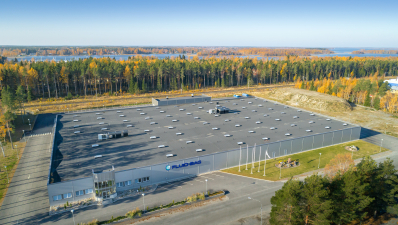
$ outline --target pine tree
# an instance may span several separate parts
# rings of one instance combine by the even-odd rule
[[[272,197],[271,200],[272,207],[270,215],[270,224],[302,224],[303,218],[301,211],[300,205],[301,197],[301,193],[303,188],[303,184],[301,181],[295,180],[290,179],[290,180],[286,182],[280,190],[276,191],[275,196]]]
[[[142,81],[142,92],[145,93],[146,93],[147,89],[146,88],[146,83],[144,78]]]
[[[364,106],[370,107],[371,101],[370,96],[368,91],[364,102]]]
[[[388,82],[383,82],[383,83],[380,87],[378,93],[379,95],[383,97],[386,93],[386,92],[388,89]]]
[[[34,98],[33,94],[32,93],[31,87],[29,85],[27,93],[27,101],[29,101],[29,102],[33,100]]]
[[[304,81],[302,81],[300,88],[303,89],[305,89],[305,85],[306,86]]]
[[[342,175],[338,173],[333,179],[330,186],[331,194],[331,198],[333,202],[334,209],[331,218],[332,222],[336,224],[347,224],[355,220],[363,220],[367,214],[365,210],[370,204],[373,200],[371,197],[367,196],[367,192],[369,189],[369,185],[364,181],[364,177],[352,167]]]
[[[129,90],[128,90],[130,94],[134,94],[135,92],[135,87],[134,80],[131,76],[129,86]]]
[[[381,109],[380,108],[380,99],[378,95],[374,98],[373,105],[373,107],[377,110]]]
[[[302,191],[302,210],[304,218],[304,221],[302,221],[302,224],[310,224],[329,225],[330,221],[329,219],[333,211],[332,208],[332,202],[329,198],[329,190],[327,189],[328,181],[327,179],[321,176],[317,175],[313,175],[306,178],[304,182],[304,187]]]
[[[314,81],[311,81],[310,88],[311,91],[315,91]]]
[[[22,103],[26,101],[26,96],[24,88],[22,85],[19,85],[16,91],[15,96],[15,100],[18,105],[20,110],[21,110],[21,115],[22,113]]]

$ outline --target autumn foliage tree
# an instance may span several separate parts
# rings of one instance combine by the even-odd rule
[[[343,174],[351,168],[354,164],[354,160],[351,158],[351,154],[347,153],[348,154],[338,154],[332,159],[330,161],[325,167],[324,171],[325,175],[329,177],[331,179],[338,173]]]

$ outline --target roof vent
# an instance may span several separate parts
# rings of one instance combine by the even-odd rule
[[[152,119],[150,117],[146,117],[145,120],[147,120]]]
[[[179,135],[182,135],[182,133],[176,133],[177,137]]]
[[[302,112],[302,110],[297,110],[297,112]]]
[[[193,143],[193,141],[186,141],[186,145],[187,144]]]
[[[315,116],[315,114],[310,114],[310,116]]]
[[[128,122],[128,120],[123,120],[123,122]]]
[[[285,133],[285,136],[291,136],[291,134],[289,133]]]
[[[228,122],[231,120],[227,119],[223,121]]]
[[[227,137],[231,137],[231,135],[230,134],[226,134],[223,136]]]
[[[293,116],[294,119],[297,119],[299,117],[297,116]]]
[[[256,133],[253,131],[248,131],[248,133]]]
[[[173,157],[175,155],[173,154],[166,154],[166,157]]]
[[[349,124],[345,123],[344,122],[343,126],[347,126]]]
[[[246,109],[246,107],[242,107],[242,109]]]
[[[160,113],[164,113],[166,111],[160,111]]]
[[[314,121],[309,121],[310,124],[315,123]]]
[[[174,129],[174,127],[170,126],[169,125],[168,129]]]
[[[324,128],[329,129],[332,127],[327,126]]]
[[[259,121],[256,121],[256,124],[261,124],[263,122]]]
[[[78,134],[82,132],[79,131],[75,131],[74,134]]]
[[[165,145],[159,145],[158,148],[165,148]]]
[[[196,152],[201,152],[205,150],[202,149],[196,149]]]
[[[125,115],[118,115],[121,117],[125,117]]]
[[[144,130],[144,132],[150,132],[150,130]]]
[[[93,144],[92,147],[99,147],[99,144]]]
[[[199,117],[194,117],[194,119],[199,119]]]
[[[173,117],[170,115],[166,115],[166,117]]]
[[[219,128],[215,127],[213,128],[211,129],[213,130],[219,130]]]
[[[117,113],[123,113],[121,111],[117,111]]]
[[[105,122],[100,122],[99,125],[103,125],[104,123]]]
[[[242,142],[237,142],[238,146],[239,145],[245,144]]]
[[[97,117],[97,120],[102,119],[104,118],[102,117]]]
[[[198,107],[199,109],[203,109],[203,107]]]
[[[258,107],[262,107],[264,106],[260,104],[259,106],[258,104]]]
[[[80,125],[75,125],[74,128],[78,128],[79,126]]]
[[[73,120],[73,122],[78,122],[80,120]]]
[[[185,113],[188,115],[192,115],[192,113]]]
[[[151,136],[150,139],[156,139],[158,137],[156,136]]]
[[[177,122],[179,121],[175,119],[173,120],[171,121],[173,122]]]
[[[240,124],[236,124],[235,127],[240,127],[241,125]]]
[[[245,117],[245,119],[250,119],[250,117]]]
[[[184,111],[186,109],[179,109],[179,111]]]
[[[309,129],[307,130],[305,131],[307,132],[311,132],[313,131]]]
[[[160,109],[160,107],[156,107],[156,109]]]
[[[96,113],[96,115],[101,115],[101,113]]]
[[[261,139],[265,140],[269,140],[269,138],[268,137],[264,137]]]
[[[277,121],[281,121],[281,119],[274,119]]]
[[[274,127],[269,128],[272,130],[273,130],[277,129]]]
[[[101,130],[108,130],[108,128],[101,128]]]
[[[140,115],[145,115],[147,113],[140,113]]]
[[[329,121],[332,120],[328,118],[325,120]]]
[[[141,111],[141,109],[137,109],[137,111]]]
[[[215,117],[219,117],[218,113],[217,115],[216,113]]]
[[[127,125],[127,127],[133,127],[133,125]]]
[[[102,155],[98,155],[94,156],[94,159],[101,158],[102,158]]]
[[[155,122],[151,122],[150,125],[155,125],[157,123]]]

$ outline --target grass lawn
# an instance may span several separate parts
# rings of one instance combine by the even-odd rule
[[[35,115],[28,115],[24,116],[24,121],[22,118],[19,114],[13,123],[15,127],[14,131],[11,135],[13,140],[14,150],[11,146],[8,135],[6,137],[6,142],[4,142],[4,138],[1,142],[3,146],[5,156],[4,158],[3,153],[0,148],[0,207],[1,207],[4,197],[7,191],[9,185],[7,180],[11,181],[16,169],[19,162],[18,155],[21,159],[26,143],[27,142],[20,142],[20,140],[23,136],[22,130],[29,130],[29,123],[28,118],[30,119],[31,125],[33,129],[33,127],[36,117]],[[8,179],[6,178],[8,173]]]
[[[280,160],[286,161],[289,157],[293,160],[299,160],[300,166],[293,168],[282,168],[281,174],[281,178],[288,178],[318,169],[319,157],[319,153],[321,153],[320,168],[324,168],[327,163],[338,154],[352,153],[344,149],[345,146],[354,145],[358,147],[359,151],[353,153],[353,160],[358,159],[370,155],[376,154],[380,152],[380,147],[376,145],[360,140],[318,149],[273,159],[268,159],[266,163],[266,168],[265,172],[266,176],[263,176],[264,172],[264,160],[260,164],[260,172],[258,172],[258,161],[253,168],[253,174],[251,174],[251,169],[252,163],[248,164],[248,170],[245,170],[247,165],[241,165],[241,172],[239,172],[239,167],[235,167],[223,170],[221,171],[223,172],[256,178],[274,181],[281,180],[279,179],[280,173],[280,169],[275,166]],[[390,151],[385,148],[381,148],[381,152]]]

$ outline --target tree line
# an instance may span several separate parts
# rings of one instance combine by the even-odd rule
[[[377,50],[362,50],[364,49],[361,50],[353,51],[352,54],[367,54],[365,53],[370,54],[398,54],[398,50],[387,50],[383,49]]]
[[[376,217],[387,212],[394,212],[397,208],[396,201],[398,190],[398,176],[392,160],[388,159],[378,164],[369,156],[362,159],[360,163],[355,166],[351,166],[343,172],[341,171],[333,176],[327,176],[313,175],[307,178],[303,181],[292,179],[286,182],[280,190],[276,191],[275,196],[270,199],[272,204],[270,224],[289,224],[293,225],[310,224],[324,225],[333,224],[349,224],[354,221],[359,222],[363,221],[366,217]]]
[[[280,60],[268,59],[226,57],[222,58],[208,57],[200,59],[196,57],[188,59],[184,56],[161,59],[150,57],[137,56],[124,60],[117,60],[109,58],[102,58],[98,59],[92,58],[75,60],[64,62],[47,61],[41,62],[22,61],[18,63],[6,61],[4,64],[0,64],[0,89],[8,85],[12,90],[16,90],[19,85],[23,87],[26,94],[30,91],[32,98],[56,98],[69,96],[80,96],[104,94],[116,94],[125,92],[134,93],[157,92],[184,89],[194,89],[212,87],[228,87],[257,84],[274,84],[284,82],[293,82],[300,79],[306,82],[313,80],[321,81],[325,78],[337,80],[342,77],[361,78],[377,73],[378,77],[398,75],[398,58],[366,58],[332,57],[328,58],[287,56]]]
[[[295,86],[297,88],[310,90],[335,96],[342,98],[350,102],[374,108],[378,111],[380,109],[392,113],[398,113],[398,96],[388,91],[390,88],[387,81],[380,79],[378,72],[377,72],[370,77],[362,79],[352,78],[342,78],[335,80],[325,78],[322,80],[308,81],[297,80]]]

